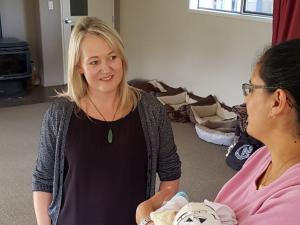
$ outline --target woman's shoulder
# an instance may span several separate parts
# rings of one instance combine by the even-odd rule
[[[257,150],[257,151],[253,153],[249,159],[256,158],[270,158],[270,156],[271,156],[269,151],[267,147],[268,146],[263,146],[258,149]]]
[[[166,117],[166,113],[164,107],[156,98],[156,97],[148,93],[141,91],[140,94],[140,99],[138,103],[138,106],[141,119],[144,120],[151,121],[152,124],[155,125],[162,123],[162,121],[165,121]]]
[[[243,166],[243,168],[245,168],[252,165],[255,166],[256,166],[261,163],[263,164],[270,160],[271,160],[271,156],[269,151],[267,147],[265,146],[263,146],[255,151],[247,160]]]
[[[153,109],[159,109],[163,108],[163,106],[159,100],[154,96],[153,95],[143,91],[140,91],[141,97],[140,102],[147,107],[149,107]]]
[[[58,97],[54,99],[54,100],[49,106],[45,114],[47,116],[59,116],[70,110],[72,110],[75,104],[68,99],[64,97]]]

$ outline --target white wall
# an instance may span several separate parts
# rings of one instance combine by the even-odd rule
[[[15,37],[27,41],[30,46],[30,50],[33,61],[35,61],[38,68],[42,83],[43,86],[49,86],[63,84],[63,73],[62,52],[61,31],[60,0],[54,0],[54,11],[48,11],[48,2],[43,0],[0,0],[0,5],[3,35],[5,37]]]
[[[262,49],[271,42],[272,24],[268,23],[194,13],[188,11],[187,1],[181,0],[128,0],[120,2],[120,30],[124,41],[129,62],[129,79],[135,78],[158,79],[163,81],[172,86],[182,86],[198,95],[203,96],[214,94],[222,101],[229,105],[240,104],[243,100],[241,88],[241,83],[248,81],[251,72],[252,66]]]
[[[29,44],[32,60],[37,61],[38,60],[37,51],[37,45],[36,26],[36,12],[34,8],[35,0],[0,0],[0,11],[1,15],[3,36],[6,37],[14,37],[28,42]]]
[[[15,37],[29,42],[33,60],[37,62],[38,69],[41,77],[42,86],[51,86],[64,84],[63,65],[62,39],[61,22],[61,8],[60,4],[61,0],[52,0],[54,5],[54,10],[48,10],[48,1],[42,0],[0,0],[0,12],[2,21],[3,35],[6,37]],[[95,9],[96,0],[92,1],[89,1],[89,7],[92,14],[97,14],[91,9]],[[111,18],[111,11],[108,10],[104,16],[106,18]],[[118,12],[119,0],[113,0],[116,2],[115,9]],[[102,1],[101,8],[103,3],[110,4],[112,3],[108,1]],[[119,26],[118,16],[117,14],[116,21],[117,25]],[[111,8],[106,5],[103,5],[103,8]]]
[[[42,86],[51,86],[64,84],[63,63],[62,38],[61,23],[61,19],[60,0],[53,0],[54,10],[48,10],[48,1],[42,0],[38,0],[39,4],[39,9],[38,7],[39,14],[40,30],[41,38],[39,43],[41,53],[42,61],[41,65],[43,73],[42,78]]]
[[[27,39],[26,29],[25,10],[25,5],[24,1],[14,0],[1,0],[0,2],[0,6],[2,22],[2,26],[3,36],[6,37],[16,37],[24,40]]]

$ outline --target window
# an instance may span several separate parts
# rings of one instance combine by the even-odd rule
[[[240,14],[263,16],[267,16],[271,17],[273,12],[273,0],[190,0],[189,3],[189,7],[190,9],[199,10],[204,10],[215,11],[233,13]]]
[[[272,16],[273,12],[273,0],[246,0],[244,1],[243,12],[246,13],[262,15]]]
[[[198,9],[211,9],[221,11],[235,12],[239,12],[241,8],[241,0],[197,0],[198,2]]]

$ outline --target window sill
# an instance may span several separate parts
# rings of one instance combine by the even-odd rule
[[[210,10],[200,9],[188,9],[188,12],[192,13],[196,13],[210,15],[214,16],[227,17],[231,18],[236,19],[248,20],[253,21],[267,23],[272,23],[273,19],[272,17],[268,17],[256,15],[242,14],[226,12]]]

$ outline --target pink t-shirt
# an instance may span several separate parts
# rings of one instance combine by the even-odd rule
[[[266,169],[271,160],[271,157],[267,147],[263,147],[256,151],[247,161],[239,172],[230,180],[225,184],[217,196],[215,202],[225,204],[232,208],[236,214],[239,225],[300,225],[300,163],[297,164],[288,169],[283,175],[269,185],[257,190],[256,181]]]

